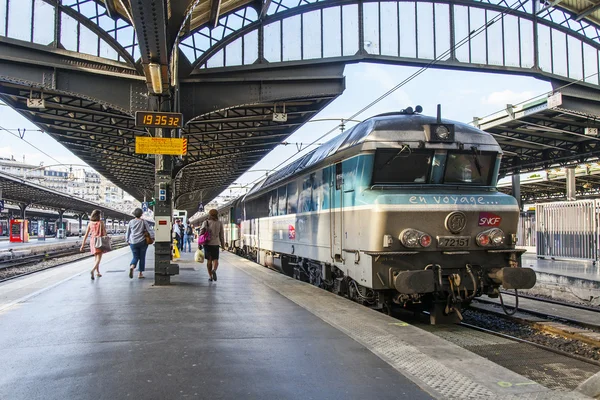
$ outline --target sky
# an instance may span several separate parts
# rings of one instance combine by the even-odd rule
[[[507,104],[515,105],[534,97],[548,93],[552,89],[548,82],[529,77],[499,74],[455,71],[439,69],[428,69],[422,74],[355,118],[361,121],[375,115],[421,105],[425,115],[436,115],[437,103],[441,105],[442,117],[465,123],[471,122],[474,117],[483,117],[505,109]],[[366,63],[347,65],[345,70],[346,82],[346,91],[315,117],[311,121],[336,118],[338,121],[309,122],[286,140],[290,143],[310,143],[325,133],[339,126],[340,119],[349,117],[414,73],[418,68]],[[279,146],[250,170],[270,169],[292,157],[307,154],[310,149],[298,154],[296,145],[291,144],[286,146]],[[236,180],[237,187],[250,183],[264,175],[266,171],[248,172]],[[336,128],[334,132],[319,142],[325,142],[341,132]],[[245,189],[226,190],[224,194],[244,193]],[[345,128],[349,128],[355,124],[348,122]]]
[[[428,69],[419,76],[358,116],[356,120],[363,120],[375,115],[421,105],[425,115],[435,115],[437,104],[441,104],[443,117],[461,122],[470,122],[475,117],[483,117],[504,109],[507,104],[516,104],[549,92],[551,88],[548,82],[529,77],[499,74],[455,71],[439,69]],[[314,146],[299,154],[295,143],[310,143],[331,129],[335,131],[318,143],[323,143],[339,133],[339,119],[349,117],[418,70],[418,68],[366,63],[347,65],[344,72],[346,79],[346,88],[345,92],[309,122],[286,140],[290,144],[286,146],[280,145],[250,170],[260,170],[246,173],[237,179],[233,188],[225,191],[223,195],[243,194],[246,190],[238,187],[248,184],[265,175],[264,169],[271,169],[295,156],[306,154]],[[18,160],[37,165],[42,162],[46,165],[65,164],[86,164],[60,144],[32,124],[8,106],[0,106],[0,157],[13,157]],[[356,123],[348,122],[345,128],[349,128]],[[326,119],[336,119],[336,121],[317,121]],[[24,131],[23,140],[19,137]]]

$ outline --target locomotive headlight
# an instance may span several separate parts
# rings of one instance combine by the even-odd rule
[[[400,242],[406,247],[414,248],[417,247],[429,247],[432,241],[431,236],[425,233],[412,229],[405,229],[400,233],[399,238]]]
[[[438,138],[442,140],[446,140],[448,139],[450,135],[450,131],[449,130],[446,126],[442,125],[438,125],[435,130],[435,133]]]
[[[407,247],[417,247],[419,244],[419,232],[415,230],[409,229],[405,229],[400,235],[400,240],[403,245]]]
[[[484,247],[489,246],[498,246],[504,243],[505,235],[501,229],[495,228],[479,233],[476,238],[477,245]]]
[[[504,238],[505,236],[503,231],[499,229],[492,229],[489,235],[490,239],[492,245],[496,246],[500,245],[504,242]]]

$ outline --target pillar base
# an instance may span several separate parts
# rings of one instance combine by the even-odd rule
[[[154,281],[155,286],[165,286],[170,285],[170,275],[161,275],[155,274],[155,283]]]

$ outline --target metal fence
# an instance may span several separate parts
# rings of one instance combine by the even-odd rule
[[[517,243],[519,246],[534,247],[536,246],[536,218],[535,213],[525,212],[520,215],[518,227],[517,232],[517,237],[518,239]]]
[[[536,205],[537,256],[555,257],[597,261],[598,257],[598,201],[594,200],[575,201],[540,204]]]

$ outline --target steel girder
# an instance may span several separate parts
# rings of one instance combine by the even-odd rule
[[[552,82],[557,89],[554,99],[542,98],[517,106],[509,106],[506,110],[482,119],[475,119],[475,125],[493,135],[501,146],[504,152],[500,173],[503,176],[549,168],[555,166],[569,166],[600,158],[600,137],[589,134],[588,128],[600,128],[600,95],[594,90],[571,86],[564,87],[564,82]]]
[[[355,0],[332,0],[306,4],[269,15],[263,19],[237,11],[234,23],[211,30],[206,27],[182,42],[182,49],[191,60],[196,74],[218,69],[233,71],[241,69],[271,68],[273,64],[298,66],[326,62],[343,62],[348,63],[364,61],[468,70],[481,70],[537,76],[544,79],[557,78],[577,80],[584,79],[581,83],[598,88],[600,80],[597,74],[599,70],[600,30],[597,26],[572,22],[564,11],[550,9],[540,13],[534,1],[525,1],[513,10],[503,1],[441,0],[430,2],[416,1],[383,2]],[[494,18],[499,19],[480,34],[467,40],[458,48],[463,39]]]
[[[77,197],[61,193],[57,191],[40,186],[11,175],[0,173],[0,187],[2,190],[2,197],[8,201],[28,206],[32,205],[59,210],[66,210],[75,212],[80,214],[85,213],[89,213],[94,209],[100,209],[106,218],[117,218],[125,220],[131,219],[130,215]]]
[[[135,128],[133,118],[115,109],[111,109],[100,103],[75,97],[51,89],[35,90],[24,86],[3,82],[0,86],[0,97],[9,105],[70,150],[104,176],[132,195],[139,199],[151,194],[154,181],[154,164],[152,160],[135,154],[135,136],[149,134]],[[46,104],[44,109],[27,108],[27,100],[33,95],[38,98],[43,98]]]
[[[0,41],[0,52],[5,59],[0,59],[0,97],[16,110],[68,148],[103,175],[140,200],[151,195],[154,183],[154,161],[152,157],[135,154],[135,137],[149,133],[134,127],[133,111],[149,108],[144,79],[134,69],[118,63],[88,57],[78,60],[73,64],[69,53],[62,50],[20,46],[18,41]],[[210,200],[253,165],[344,90],[343,65],[330,65],[310,69],[304,68],[231,74],[218,74],[182,81],[180,87],[184,115],[198,117],[188,122],[182,134],[189,138],[189,154],[177,167],[181,169],[176,184],[176,192],[183,200],[190,191],[193,201],[176,205],[194,210],[198,187],[207,189],[197,197]],[[272,113],[277,106],[280,112],[285,104],[289,122],[278,123],[272,122]],[[27,108],[27,99],[32,98],[44,98],[46,105],[44,109]],[[106,61],[94,69],[93,62]],[[225,175],[214,171],[229,171]],[[201,165],[212,166],[207,169]]]
[[[508,11],[508,4],[497,0],[483,1],[388,2],[331,0],[319,4],[278,0],[253,2],[250,8],[242,8],[248,1],[135,0],[123,7],[121,2],[104,9],[99,1],[83,0],[60,2],[47,0],[56,7],[53,46],[35,45],[32,32],[29,42],[7,39],[0,42],[0,89],[3,99],[124,189],[140,198],[153,188],[153,158],[134,154],[132,145],[136,135],[145,134],[133,126],[133,111],[148,108],[147,89],[140,66],[130,63],[136,57],[137,42],[131,23],[136,26],[140,36],[147,35],[140,44],[142,64],[169,62],[173,45],[181,38],[183,50],[190,42],[197,66],[222,53],[223,65],[234,63],[238,51],[241,66],[225,68],[222,73],[214,68],[192,71],[191,65],[179,68],[182,110],[190,121],[182,134],[190,139],[190,154],[179,163],[176,187],[179,205],[194,211],[199,195],[208,201],[207,193],[217,193],[344,90],[340,63],[331,70],[327,63],[372,60],[381,62],[426,64],[446,49],[437,39],[449,36],[448,45],[460,39],[457,29],[469,31],[498,14]],[[598,67],[598,28],[587,23],[575,23],[555,9],[539,10],[526,1],[484,33],[485,55],[457,50],[441,61],[448,68],[476,68],[484,64],[491,70],[521,73],[531,67],[531,74],[545,77],[563,75],[574,78]],[[512,141],[499,137],[508,150],[502,172],[510,172],[513,164],[523,169],[523,161],[542,156],[560,162],[572,162],[578,157],[595,157],[596,147],[593,139],[586,141],[576,134],[584,122],[571,120],[560,128],[569,134],[557,135],[555,130],[542,135],[512,126],[499,136],[512,135]],[[75,51],[82,43],[83,26],[116,51],[117,62],[60,49],[62,15],[73,17],[77,23]],[[551,40],[564,35],[567,59],[566,73],[555,63],[561,44],[552,44],[550,63],[545,65],[540,53],[528,52],[521,39],[531,34],[533,48],[539,49],[540,38],[536,30],[546,30]],[[388,13],[386,7],[413,8],[414,31],[404,41],[400,27],[400,13]],[[273,107],[287,104],[290,117],[286,124],[275,124],[269,120]],[[26,109],[26,99],[32,96],[45,98],[48,107],[42,110]],[[355,38],[341,45],[338,56],[328,48],[335,45],[337,20],[340,24],[338,42],[344,42],[345,33],[356,34]],[[414,55],[388,51],[392,40],[397,46],[415,46]],[[518,51],[509,51],[510,34],[519,35]],[[286,37],[293,31],[301,45],[294,51]],[[269,40],[279,37],[276,54],[269,54]],[[456,13],[468,15],[466,26],[456,24]],[[596,50],[596,63],[589,64],[588,49]],[[430,32],[433,39],[424,40],[417,31]],[[311,42],[311,32],[317,32],[319,46]],[[209,21],[218,22],[217,29],[203,27]],[[579,112],[590,111],[579,98]],[[518,54],[518,63],[509,63],[511,53]],[[383,29],[387,26],[396,27],[395,35]],[[489,51],[490,45],[503,50],[497,54]],[[345,14],[357,20],[348,25]],[[287,69],[273,67],[277,64],[291,66]],[[509,163],[511,153],[519,155]],[[510,18],[518,23],[511,28]],[[500,53],[502,61],[494,63]],[[397,23],[389,23],[395,15]]]
[[[184,160],[184,166],[178,170],[175,189],[177,208],[186,209],[193,214],[197,209],[198,201],[207,202],[224,190],[240,176],[343,92],[345,85],[343,75],[343,65],[325,65],[320,67],[285,69],[232,74],[212,74],[201,78],[182,81],[182,111],[188,115],[201,115],[188,122],[182,135],[188,139],[189,154]],[[284,106],[288,122],[273,122],[273,112],[283,112]],[[231,103],[240,105],[231,107]]]
[[[566,200],[566,179],[555,179],[532,183],[521,184],[520,188],[522,203],[535,203],[551,201],[562,201]],[[576,177],[576,195],[578,199],[589,198],[600,198],[600,175],[585,175]],[[502,192],[512,195],[512,187],[505,186],[498,189]]]
[[[241,175],[259,161],[270,151],[280,144],[294,131],[305,123],[338,95],[332,95],[286,102],[287,123],[282,124],[274,123],[271,118],[273,109],[271,104],[256,104],[213,112],[202,116],[189,123],[185,135],[188,139],[188,147],[194,156],[187,156],[186,165],[179,173],[176,183],[176,207],[195,213],[199,201],[209,201],[223,191]]]

